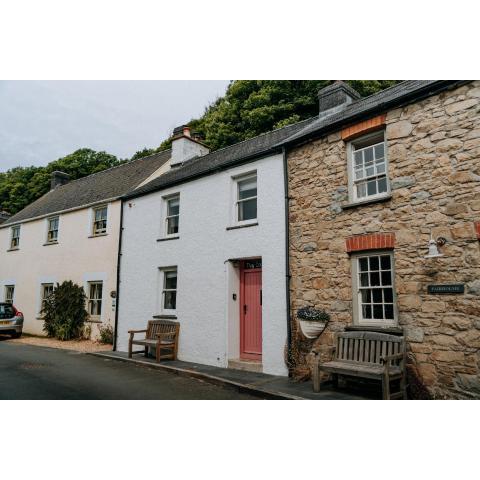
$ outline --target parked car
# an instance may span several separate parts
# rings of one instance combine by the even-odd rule
[[[24,320],[23,313],[17,310],[12,304],[8,303],[0,303],[0,334],[10,334],[14,338],[18,338],[22,335],[23,325]]]

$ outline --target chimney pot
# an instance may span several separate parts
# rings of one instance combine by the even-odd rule
[[[51,175],[51,186],[50,190],[53,190],[59,186],[63,185],[69,182],[70,178],[70,177],[67,173],[59,171],[53,171]]]

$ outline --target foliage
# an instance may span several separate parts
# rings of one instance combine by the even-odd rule
[[[82,337],[84,323],[87,318],[88,314],[85,308],[85,301],[86,297],[83,288],[75,284],[71,281],[65,281],[61,284],[57,284],[52,293],[46,298],[42,312],[44,320],[44,324],[43,329],[49,337],[54,337],[60,340],[68,340]]]
[[[101,325],[99,328],[100,338],[100,342],[104,344],[113,344],[113,334],[114,336],[113,328],[109,323],[105,326]]]
[[[321,322],[328,322],[330,319],[330,315],[325,311],[321,309],[316,309],[312,307],[302,307],[297,312],[297,317],[302,320]]]
[[[82,148],[43,167],[16,167],[5,172],[0,172],[0,210],[5,210],[12,214],[14,214],[49,191],[52,171],[58,170],[69,174],[72,180],[96,173],[124,162],[113,155],[103,152],[96,152],[87,148]]]
[[[200,118],[191,120],[189,124],[192,129],[198,131],[210,148],[216,150],[270,131],[318,115],[317,93],[322,88],[330,84],[331,80],[238,80],[231,82],[224,96],[219,98],[208,107]],[[43,167],[16,167],[0,174],[0,209],[14,214],[46,193],[50,187],[50,175],[55,170],[65,171],[73,180],[106,169],[124,162],[105,152],[97,152],[84,147]],[[370,95],[395,84],[398,81],[378,80],[352,80],[347,82],[363,96]],[[133,155],[132,160],[144,157],[171,148],[171,138],[167,138],[156,148],[144,148]]]

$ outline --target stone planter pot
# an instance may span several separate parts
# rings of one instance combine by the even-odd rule
[[[313,339],[318,337],[325,329],[328,322],[326,321],[314,321],[308,320],[298,319],[303,334],[306,338]]]

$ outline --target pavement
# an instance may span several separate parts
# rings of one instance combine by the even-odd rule
[[[227,385],[215,385],[196,378],[190,378],[138,365],[120,362],[83,353],[52,348],[11,343],[7,337],[0,337],[0,399],[74,399],[78,400],[99,399],[177,399],[244,400],[259,399],[258,395],[254,395],[240,391]]]

